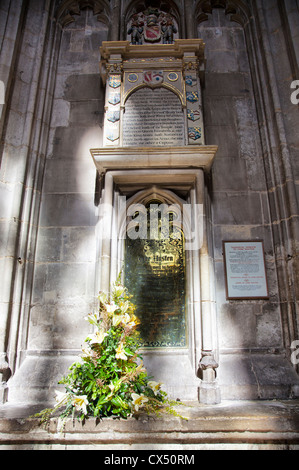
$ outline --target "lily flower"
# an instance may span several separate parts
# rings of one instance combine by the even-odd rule
[[[106,305],[106,309],[109,314],[113,314],[119,307],[114,303],[116,302],[112,302],[111,304]]]
[[[101,344],[104,340],[106,336],[108,336],[109,335],[102,330],[98,330],[95,334],[92,335],[91,340],[91,344]]]
[[[127,360],[127,356],[123,347],[123,343],[120,343],[120,344],[116,350],[116,355],[114,356],[118,359]]]
[[[121,304],[120,308],[122,313],[125,314],[130,307],[130,302],[128,301],[126,301],[122,303]]]
[[[121,323],[121,316],[119,315],[114,315],[112,319],[112,324],[115,328],[116,327]]]
[[[125,326],[129,324],[130,320],[131,319],[129,314],[125,313],[125,314],[121,316],[121,322],[123,326]]]
[[[119,297],[125,292],[125,288],[121,285],[118,285],[114,287],[114,292],[117,297]]]
[[[149,380],[148,385],[154,393],[156,397],[156,395],[157,395],[162,385],[162,383],[160,382],[158,383],[154,381],[150,381]]]
[[[103,292],[100,292],[99,297],[98,297],[100,301],[100,303],[105,304],[106,304],[107,300],[107,294]]]
[[[90,324],[94,325],[97,325],[98,321],[97,315],[95,314],[90,314],[84,319],[87,320]]]
[[[93,352],[91,348],[87,346],[83,346],[82,349],[82,353],[83,353],[81,357],[86,358],[87,358],[91,357]]]
[[[74,405],[77,411],[78,411],[82,410],[85,415],[87,414],[87,406],[89,403],[86,395],[82,395],[84,396],[75,396],[72,400],[73,407]]]
[[[57,403],[57,408],[62,407],[68,400],[70,395],[68,394],[70,393],[66,393],[59,391],[55,390],[56,395],[55,399]]]
[[[131,394],[133,401],[133,405],[136,411],[138,411],[140,407],[142,407],[144,403],[148,402],[148,398],[143,395],[144,394],[139,395],[135,393],[133,393]]]

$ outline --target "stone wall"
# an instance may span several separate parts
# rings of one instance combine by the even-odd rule
[[[206,144],[216,143],[219,148],[213,167],[210,182],[212,230],[216,281],[215,285],[218,323],[220,358],[219,378],[223,397],[231,397],[239,390],[241,395],[265,397],[272,393],[274,397],[280,388],[287,397],[291,392],[289,385],[293,379],[293,371],[287,365],[283,366],[285,351],[285,341],[281,311],[281,301],[277,271],[275,236],[271,222],[271,200],[268,182],[271,177],[268,159],[263,150],[260,117],[256,93],[255,72],[252,67],[248,40],[241,25],[228,19],[223,9],[215,9],[207,21],[200,24],[198,34],[206,44],[206,55],[207,61],[205,78],[204,105],[206,136]],[[226,301],[222,244],[222,240],[249,240],[251,239],[263,239],[265,244],[266,268],[270,294],[269,301]],[[283,105],[286,119],[298,121],[298,110],[293,109],[288,94],[290,89],[286,85],[286,67],[281,67],[285,71],[283,80],[277,68],[280,91],[284,93]],[[278,57],[283,53],[284,60],[288,61],[282,43],[278,49],[275,44],[275,38],[280,32],[275,31],[272,41],[272,52],[278,65]],[[277,384],[271,392],[269,386],[271,382]],[[278,14],[276,8],[274,14]]]

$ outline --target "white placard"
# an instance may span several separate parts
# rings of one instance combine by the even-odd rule
[[[257,241],[223,241],[223,251],[225,268],[226,282],[226,292],[228,300],[239,299],[268,299],[269,297],[265,265],[263,242],[261,240]]]

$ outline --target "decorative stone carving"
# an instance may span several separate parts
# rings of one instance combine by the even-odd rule
[[[164,12],[157,8],[149,7],[144,11],[133,15],[128,25],[127,34],[130,36],[132,45],[138,45],[154,43],[173,44],[175,38],[178,38],[178,26],[173,16],[169,13]]]
[[[57,9],[56,16],[57,19],[63,27],[75,21],[75,16],[79,16],[81,14],[81,10],[88,7],[93,10],[93,14],[98,16],[98,20],[108,24],[108,9],[109,7],[104,0],[64,0]]]
[[[215,378],[216,376],[216,370],[219,366],[219,364],[215,361],[214,356],[210,353],[205,353],[202,358],[198,366],[198,370],[197,375],[200,379],[203,379],[203,371],[210,369],[214,371],[215,371]]]
[[[208,20],[208,15],[212,13],[213,8],[218,8],[220,7],[225,9],[225,14],[230,16],[231,21],[235,21],[243,26],[247,23],[250,17],[250,12],[248,8],[242,0],[200,0],[198,3],[195,14],[198,22],[202,22]]]

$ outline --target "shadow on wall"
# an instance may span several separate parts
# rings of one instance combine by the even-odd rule
[[[22,364],[9,383],[9,401],[46,402],[53,402],[58,381],[77,357],[83,341],[90,330],[90,325],[84,319],[96,306],[95,274],[96,252],[95,229],[97,221],[96,210],[94,203],[96,180],[96,171],[88,149],[102,146],[102,125],[104,109],[104,91],[100,82],[99,65],[99,47],[102,41],[107,39],[107,28],[94,17],[91,9],[81,10],[81,16],[63,30],[58,63],[50,135],[52,142],[48,152],[45,169],[35,263],[35,268],[27,347]]]

